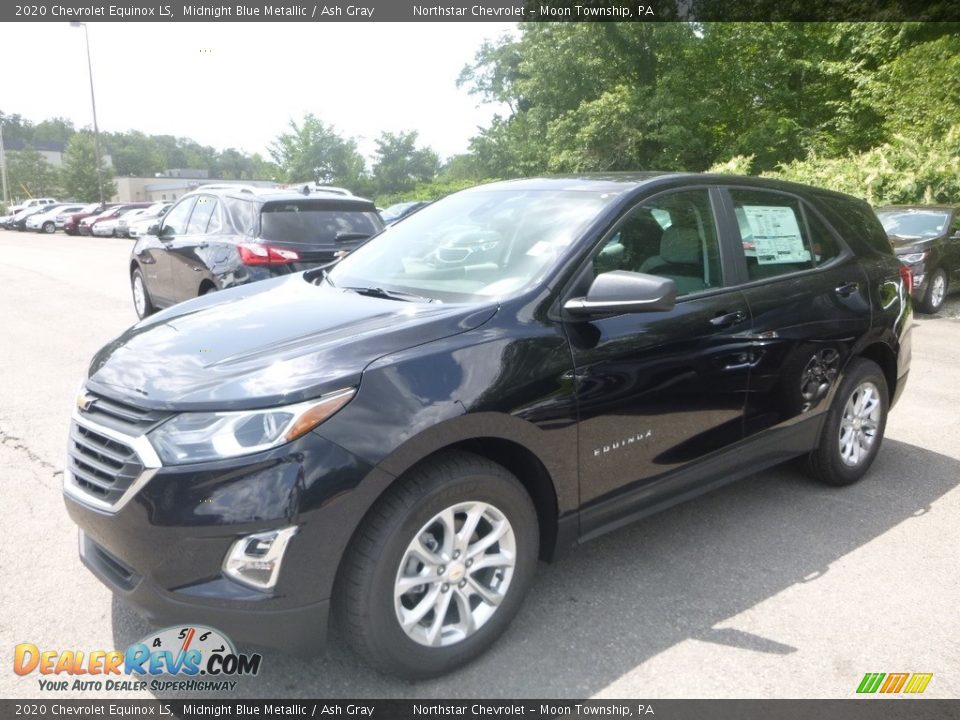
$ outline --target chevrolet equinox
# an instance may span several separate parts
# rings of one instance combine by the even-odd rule
[[[81,560],[105,583],[154,623],[208,623],[245,642],[306,650],[324,641],[329,617],[372,666],[409,678],[435,677],[478,656],[506,629],[530,589],[538,560],[667,506],[801,455],[815,479],[837,487],[860,480],[877,457],[889,409],[904,389],[910,361],[911,275],[897,260],[880,223],[866,202],[845,195],[766,179],[653,173],[520,180],[477,187],[440,200],[371,239],[337,263],[201,296],[152,315],[110,342],[93,359],[73,413],[64,486],[66,505],[80,529]]]

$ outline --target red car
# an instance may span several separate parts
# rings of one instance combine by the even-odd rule
[[[82,220],[88,217],[98,215],[102,213],[107,209],[116,206],[118,203],[106,203],[97,206],[94,210],[87,212],[76,213],[66,219],[63,226],[64,231],[69,235],[75,235],[79,234],[79,225]]]
[[[137,202],[133,203],[113,204],[108,207],[98,215],[89,216],[80,220],[77,226],[78,234],[88,236],[93,234],[93,226],[102,221],[112,219],[130,210],[148,207],[153,204],[150,202]]]

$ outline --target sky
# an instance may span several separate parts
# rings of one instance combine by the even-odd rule
[[[467,149],[469,138],[501,108],[479,104],[479,99],[456,87],[457,76],[485,39],[495,39],[515,28],[515,24],[485,23],[151,23],[89,23],[89,30],[99,128],[103,131],[139,130],[145,133],[184,136],[219,149],[230,147],[266,155],[270,143],[290,122],[311,111],[343,135],[356,138],[362,154],[372,156],[375,138],[383,131],[417,130],[421,144],[430,145],[443,159]],[[36,123],[59,115],[71,119],[77,127],[93,126],[83,31],[61,22],[8,25],[0,49],[0,67],[6,68],[0,86],[0,111],[19,114]]]

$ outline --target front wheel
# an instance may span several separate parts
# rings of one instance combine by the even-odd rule
[[[946,298],[948,286],[948,280],[947,275],[943,268],[938,268],[933,271],[928,282],[928,287],[919,308],[923,312],[929,314],[935,314],[941,309]]]
[[[876,457],[884,435],[889,399],[887,383],[884,374],[877,364],[867,359],[855,358],[849,365],[826,418],[819,445],[809,456],[808,468],[814,478],[827,484],[838,486],[849,485],[862,478]]]
[[[46,221],[42,226],[42,232],[47,234],[51,234],[55,233],[56,229],[55,223],[51,221]]]
[[[536,512],[529,495],[516,478],[503,467],[469,452],[448,452],[426,463],[393,486],[372,508],[352,541],[339,576],[334,608],[355,650],[378,669],[409,679],[424,679],[444,674],[476,658],[492,644],[514,618],[532,582],[538,554],[539,532]]]

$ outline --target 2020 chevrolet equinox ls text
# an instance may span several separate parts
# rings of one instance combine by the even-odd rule
[[[81,559],[99,578],[154,623],[209,623],[241,641],[303,650],[323,642],[330,615],[356,650],[377,668],[413,679],[438,675],[477,657],[505,630],[531,587],[537,560],[659,509],[797,456],[807,456],[810,473],[825,483],[844,486],[863,477],[878,453],[889,409],[904,389],[910,358],[910,276],[895,257],[881,225],[865,202],[833,192],[757,178],[654,173],[519,180],[482,186],[446,197],[384,231],[332,266],[264,280],[184,302],[144,319],[95,355],[72,418],[64,491],[69,513],[81,529]]]

